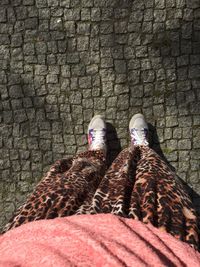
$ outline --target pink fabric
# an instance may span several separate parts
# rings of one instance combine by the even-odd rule
[[[0,237],[0,266],[9,267],[27,267],[40,266],[44,267],[89,266],[95,267],[102,266],[114,267],[117,266],[129,266],[133,267],[152,266],[168,266],[172,267],[183,266],[191,266],[193,267],[200,266],[200,254],[188,245],[176,239],[172,236],[150,225],[146,225],[136,220],[122,218],[111,214],[99,214],[97,215],[80,215],[68,217],[37,221],[23,225],[6,233]]]

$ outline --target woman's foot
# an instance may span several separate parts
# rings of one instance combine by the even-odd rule
[[[106,143],[106,124],[103,117],[100,115],[95,115],[91,120],[88,127],[88,138],[89,150],[102,150],[106,153],[107,148]]]
[[[143,115],[139,113],[137,114],[135,114],[131,119],[129,125],[129,129],[131,137],[131,144],[134,145],[143,145],[147,146],[149,145],[148,138],[148,126]]]

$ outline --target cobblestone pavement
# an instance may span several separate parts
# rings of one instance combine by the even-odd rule
[[[109,144],[111,151],[110,158],[129,142],[128,121],[135,112],[143,112],[151,125],[152,146],[162,150],[164,156],[175,169],[180,177],[192,188],[191,192],[196,206],[200,206],[200,179],[199,175],[200,143],[200,6],[199,0],[44,0],[0,0],[0,7],[0,201],[0,225],[4,224],[49,167],[56,159],[72,155],[77,151],[84,150],[87,144],[85,136],[88,123],[94,114],[104,114],[109,124]],[[112,132],[115,126],[116,133]]]

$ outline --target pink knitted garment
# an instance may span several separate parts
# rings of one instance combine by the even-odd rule
[[[168,266],[172,267],[185,266],[200,267],[200,254],[188,245],[176,239],[172,236],[150,225],[146,225],[136,220],[122,218],[111,214],[99,214],[97,215],[79,215],[49,220],[44,220],[28,223],[6,233],[0,237],[0,266],[7,267],[36,267],[40,266],[44,267],[89,266],[95,267],[102,266],[112,267],[119,266],[141,267],[144,266]]]

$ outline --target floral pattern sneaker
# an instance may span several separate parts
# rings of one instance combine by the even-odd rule
[[[129,129],[131,137],[131,144],[136,145],[142,145],[147,146],[149,145],[148,138],[148,126],[143,115],[139,113],[137,114],[135,114],[131,119],[129,125]]]
[[[97,115],[93,117],[89,124],[88,129],[88,138],[89,150],[96,150],[100,149],[105,151],[106,154],[106,147],[107,149],[106,142],[106,124],[103,117],[101,115]]]

